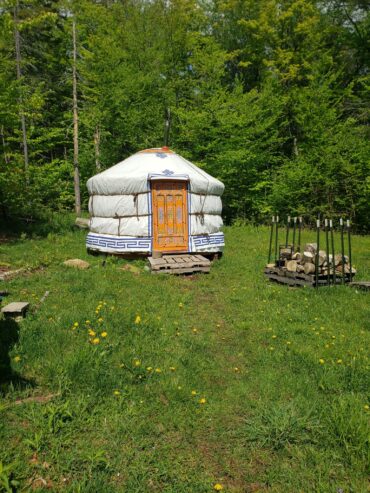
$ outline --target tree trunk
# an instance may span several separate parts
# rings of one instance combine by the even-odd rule
[[[28,154],[27,133],[25,116],[23,104],[23,98],[21,92],[19,97],[20,115],[22,132],[24,163],[26,182],[27,186],[29,183],[29,161]],[[21,59],[20,38],[20,34],[18,28],[18,12],[19,4],[18,0],[14,9],[14,18],[15,40],[16,69],[17,75],[17,79],[19,82],[22,76],[21,67]]]
[[[72,24],[73,44],[73,130],[74,152],[73,158],[74,166],[74,180],[75,202],[75,211],[78,217],[81,213],[80,180],[79,169],[79,158],[78,135],[78,110],[77,87],[77,72],[76,68],[77,60],[76,37],[76,24],[74,19]]]
[[[1,128],[0,133],[1,131],[1,135],[3,150],[4,162],[7,164],[9,164],[9,160],[8,156],[6,152],[6,145],[4,133],[4,127],[2,124]]]
[[[97,125],[95,130],[94,137],[95,158],[96,165],[96,169],[99,173],[101,169],[100,156],[100,130],[99,125]]]

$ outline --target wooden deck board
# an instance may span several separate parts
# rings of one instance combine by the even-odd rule
[[[182,255],[164,255],[159,259],[148,258],[152,273],[157,273],[180,274],[200,272],[210,272],[211,263],[208,259],[200,255],[180,254]]]

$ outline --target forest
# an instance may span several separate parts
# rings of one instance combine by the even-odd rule
[[[369,91],[370,5],[364,0],[0,0],[0,220],[10,223],[16,218],[37,220],[55,212],[87,210],[86,179],[143,148],[163,146],[165,115],[171,114],[169,146],[225,183],[224,216],[226,223],[263,222],[274,213],[304,215],[308,222],[319,214],[350,217],[358,233],[369,232],[370,196]]]

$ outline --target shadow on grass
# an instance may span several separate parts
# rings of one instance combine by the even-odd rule
[[[39,238],[46,237],[49,233],[60,234],[75,230],[74,222],[75,220],[75,214],[68,212],[52,213],[54,212],[44,212],[36,217],[0,216],[0,242],[14,242],[27,238]]]
[[[14,389],[23,390],[21,389],[34,387],[34,381],[23,378],[19,373],[14,371],[11,365],[11,362],[9,354],[14,345],[19,341],[19,327],[15,320],[11,318],[6,318],[0,321],[0,396],[6,394],[9,390]]]

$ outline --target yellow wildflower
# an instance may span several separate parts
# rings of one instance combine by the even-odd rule
[[[91,329],[90,328],[88,332],[89,336],[94,337],[96,336],[96,332]]]
[[[18,355],[14,357],[14,361],[17,362],[21,361],[21,357]]]
[[[213,488],[214,488],[215,491],[222,491],[224,489],[222,485],[220,483],[216,483]]]
[[[272,339],[276,339],[277,337],[278,336],[274,335],[273,334]]]
[[[342,359],[338,359],[337,362],[338,364],[342,364],[343,363]]]
[[[135,359],[134,362],[134,366],[138,367],[139,366],[141,365],[141,361],[139,359]]]
[[[287,345],[291,345],[291,341],[287,341],[286,343]]]
[[[90,323],[90,320],[87,320],[85,321],[86,325],[90,325],[91,321]]]
[[[182,389],[182,386],[179,386],[177,387],[179,391],[180,390]]]
[[[100,337],[106,338],[108,334],[106,331],[103,331],[100,335],[102,336]]]
[[[197,392],[194,390],[192,390],[191,393],[193,396],[197,395]]]
[[[99,323],[102,323],[103,322],[103,318],[101,316],[98,320]]]
[[[184,307],[183,303],[180,302],[178,306],[180,307],[178,308],[183,308]]]
[[[272,346],[270,346],[269,349],[271,351],[273,351],[275,348]]]
[[[367,405],[364,405],[364,408],[367,412],[370,408],[369,405],[365,404]]]
[[[175,371],[176,369],[176,368],[172,366],[169,368],[171,371]]]
[[[156,368],[155,371],[155,372],[160,373],[161,373],[162,370],[160,368]]]
[[[199,401],[200,404],[205,404],[206,403],[206,399],[205,398],[201,398]]]
[[[197,333],[198,331],[198,329],[196,328],[194,328],[192,329],[193,333]]]
[[[141,323],[141,319],[140,315],[137,315],[135,319],[135,324],[139,324]]]
[[[319,362],[320,364],[324,364],[325,362],[325,360],[321,358],[320,357]]]
[[[149,367],[146,368],[147,371],[150,372],[154,369],[153,368],[149,366]]]
[[[76,321],[74,324],[74,327],[78,327],[79,325],[78,321],[77,323]]]
[[[114,395],[118,396],[122,393],[118,390],[114,390],[113,394],[114,392]]]
[[[91,340],[92,344],[96,345],[99,344],[100,340],[99,338],[95,338]]]
[[[236,372],[240,372],[240,369],[238,367],[234,367],[234,371]]]

